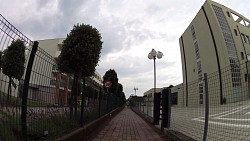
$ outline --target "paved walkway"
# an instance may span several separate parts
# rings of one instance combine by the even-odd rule
[[[125,108],[117,115],[108,123],[107,123],[93,139],[93,141],[163,141],[164,139],[151,127],[140,117],[129,108]]]

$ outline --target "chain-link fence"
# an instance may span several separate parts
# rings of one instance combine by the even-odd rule
[[[184,140],[194,140],[201,141],[199,140],[216,141],[220,140],[227,141],[250,141],[250,103],[249,96],[250,98],[249,81],[249,62],[243,63],[236,66],[229,66],[211,74],[204,74],[202,79],[195,80],[186,84],[181,84],[173,87],[163,88],[161,96],[161,101],[157,109],[155,109],[155,103],[150,104],[151,102],[155,102],[156,97],[151,97],[152,101],[147,98],[152,94],[139,97],[133,98],[133,106],[139,111],[147,116],[150,116],[153,120],[159,118],[159,122],[158,127],[162,127],[166,129],[170,129],[171,133],[181,137],[185,136]],[[162,106],[169,100],[172,105],[166,107]],[[157,115],[153,114],[155,110],[159,110],[160,114],[158,118]],[[163,127],[162,123],[165,119],[167,124]],[[171,90],[168,93],[163,91],[167,89]],[[169,95],[165,101],[164,100],[164,96]]]
[[[5,50],[15,41],[19,39],[24,42],[25,48],[25,68],[23,76],[21,79],[15,79],[9,74],[3,73],[3,69],[1,69],[0,76],[0,141],[31,140],[50,140],[62,135],[75,129],[86,125],[92,121],[101,117],[124,103],[114,95],[105,93],[102,88],[102,86],[95,83],[89,78],[79,79],[78,88],[72,84],[74,79],[72,75],[62,73],[58,71],[55,58],[49,54],[42,48],[40,47],[38,42],[33,42],[19,31],[12,25],[0,14],[0,50],[4,55],[6,52]],[[11,70],[15,72],[19,70]],[[13,56],[14,59],[17,56]],[[74,86],[76,89],[73,90]]]

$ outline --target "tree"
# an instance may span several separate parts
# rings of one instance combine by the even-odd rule
[[[112,85],[109,89],[110,94],[111,93],[115,93],[117,89],[118,81],[117,73],[116,73],[114,69],[111,69],[107,71],[103,77],[104,82],[107,81],[111,81]],[[106,88],[103,89],[106,91]]]
[[[2,60],[2,65],[3,73],[9,77],[9,81],[8,92],[7,101],[9,101],[11,93],[11,82],[13,81],[12,78],[14,78],[20,80],[22,77],[24,73],[25,55],[25,46],[23,41],[19,39],[18,39],[14,41],[13,41],[9,47],[5,50],[4,49]]]
[[[118,98],[123,102],[127,101],[126,100],[125,95],[123,91],[123,85],[119,83],[118,83],[116,92],[115,93]]]
[[[122,92],[122,100],[125,104],[126,101],[126,97],[124,92]]]
[[[99,60],[102,47],[101,35],[100,34],[98,30],[89,25],[83,24],[78,24],[73,26],[73,28],[67,36],[67,37],[63,42],[62,49],[61,53],[58,58],[58,67],[60,71],[69,74],[73,74],[74,76],[73,86],[72,90],[73,89],[70,102],[71,108],[69,109],[72,109],[73,93],[75,97],[75,109],[77,105],[76,101],[78,99],[76,98],[77,94],[76,95],[77,90],[78,78],[80,77],[84,78],[84,83],[85,81],[85,77],[92,76],[94,73]],[[83,91],[85,86],[84,84]],[[83,94],[84,96],[84,91]],[[82,100],[83,102],[83,97]]]
[[[119,83],[117,84],[117,88],[115,94],[115,95],[121,99],[122,97],[123,89],[123,85]]]
[[[123,90],[123,85],[120,83],[118,83],[118,79],[117,74],[114,69],[111,69],[109,70],[104,74],[103,78],[104,82],[107,81],[111,81],[112,85],[108,90],[109,92],[114,94],[115,95],[120,99],[122,103],[119,104],[122,104],[126,102],[126,98],[124,93]],[[108,89],[104,88],[105,91],[108,91],[106,90]]]

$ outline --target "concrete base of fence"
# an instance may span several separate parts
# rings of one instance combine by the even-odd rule
[[[110,119],[120,112],[124,107],[119,107],[121,108],[117,108],[109,113],[94,121],[81,128],[78,129],[70,133],[55,140],[53,141],[78,141],[87,140],[90,135],[94,133],[93,132],[97,130],[100,125],[103,125],[105,122],[106,121]],[[111,115],[113,116],[110,116]]]
[[[195,140],[179,132],[167,129],[164,130],[165,134],[169,137],[168,138],[174,141],[195,141]]]

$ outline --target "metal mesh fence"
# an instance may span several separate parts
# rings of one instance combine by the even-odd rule
[[[188,91],[189,96],[187,97],[188,105],[190,106],[186,107],[182,107],[174,106],[171,108],[171,115],[170,128],[173,130],[178,131],[187,135],[188,136],[197,140],[202,140],[203,136],[204,124],[203,122],[196,122],[194,119],[198,117],[204,117],[205,109],[203,105],[201,106],[195,106],[195,102],[196,103],[200,102],[198,98],[198,96],[190,96],[194,94],[197,95],[198,95],[198,85],[200,82],[201,81],[197,80],[189,83],[188,86],[187,86],[190,91]]]
[[[85,78],[86,82],[79,78],[78,89],[73,92],[73,79],[72,75],[65,74],[58,71],[55,58],[50,54],[46,52],[43,48],[39,47],[35,51],[36,45],[12,25],[0,14],[0,51],[4,51],[12,42],[18,39],[22,40],[25,45],[25,71],[23,77],[19,80],[13,78],[11,79],[7,76],[1,70],[0,75],[0,141],[31,140],[50,140],[69,132],[79,127],[87,125],[90,122],[99,118],[103,115],[120,106],[124,103],[119,98],[112,94],[109,95],[102,90],[102,86],[98,85],[91,80],[91,78]],[[81,112],[83,109],[83,119],[81,116]],[[83,87],[85,86],[84,93],[82,95]],[[85,97],[83,102],[81,96]]]
[[[249,62],[244,62],[236,66],[234,64],[224,68],[220,71],[202,77],[202,80],[195,80],[186,84],[181,84],[170,89],[171,89],[170,97],[171,105],[167,110],[171,110],[166,115],[170,117],[169,122],[169,129],[174,131],[175,134],[179,133],[186,136],[186,140],[194,140],[201,141],[199,140],[216,141],[220,140],[227,141],[236,141],[240,140],[245,141],[250,141],[250,110],[249,101],[250,95],[249,84]],[[133,107],[138,109],[141,113],[154,119],[153,112],[147,112],[154,110],[160,110],[161,113],[159,125],[155,126],[162,128],[161,120],[164,119],[163,114],[166,110],[161,105],[159,109],[153,109],[155,103],[151,105],[148,96],[133,98]],[[154,98],[152,96],[152,100],[154,103]],[[163,96],[166,93],[162,93]]]
[[[1,68],[0,77],[0,130],[0,140],[20,140],[21,138],[21,104],[22,102],[20,97],[21,87],[22,86],[20,82],[22,82],[24,78],[24,77],[19,81],[13,78],[11,79],[7,76],[3,74],[2,70]],[[31,40],[30,40],[13,26],[0,14],[0,49],[2,53],[12,42],[13,40],[20,39],[24,41],[26,48],[25,47],[26,52],[25,54],[27,59],[28,57],[30,52],[30,48],[28,47],[32,44]],[[11,87],[9,87],[9,83],[11,83]]]
[[[219,93],[218,73],[215,73],[208,76],[208,84],[209,90],[208,88],[209,100],[209,118],[208,133],[207,140],[246,140],[244,141],[250,140],[249,119],[250,118],[249,111],[249,77],[248,72],[247,63],[243,63],[238,66],[230,66],[222,70],[222,93]],[[222,97],[222,104],[218,104],[218,100]],[[198,122],[202,122],[205,120],[198,117]]]

